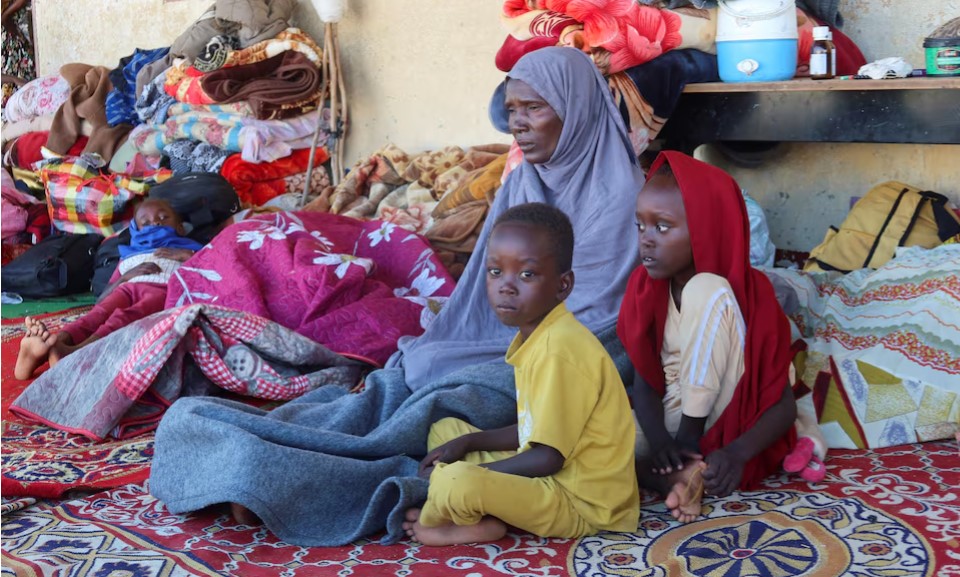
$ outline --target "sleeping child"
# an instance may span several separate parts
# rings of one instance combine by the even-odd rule
[[[107,287],[94,307],[79,319],[67,325],[58,333],[52,334],[43,322],[29,317],[25,319],[27,335],[22,339],[14,373],[17,379],[30,379],[37,367],[48,360],[51,368],[63,357],[135,321],[163,310],[167,287],[167,282],[177,267],[203,246],[186,237],[181,218],[165,200],[146,199],[138,205],[130,226],[131,238],[130,245],[120,245],[119,277]]]
[[[613,362],[598,339],[569,312],[563,302],[574,287],[572,270],[573,230],[565,213],[541,202],[514,206],[498,218],[487,242],[486,283],[489,303],[502,323],[519,329],[505,357],[515,370],[518,424],[501,429],[482,431],[457,418],[446,418],[432,425],[428,441],[429,454],[421,461],[421,475],[430,477],[428,497],[423,509],[408,509],[404,526],[409,536],[429,546],[498,540],[504,535],[508,524],[541,536],[572,538],[605,531],[636,531],[639,514],[639,498],[634,468],[634,426],[625,389]]]
[[[700,515],[702,494],[725,496],[735,490],[749,488],[779,468],[796,443],[795,419],[798,413],[788,377],[793,356],[789,323],[766,276],[749,265],[749,222],[739,186],[726,172],[677,152],[661,152],[637,197],[636,212],[641,263],[630,278],[618,321],[618,333],[637,372],[634,384],[634,408],[639,425],[637,437],[637,476],[642,486],[660,493],[675,518],[686,523]],[[808,464],[810,450],[797,453],[795,460]]]

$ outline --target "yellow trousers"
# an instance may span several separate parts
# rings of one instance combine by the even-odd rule
[[[478,465],[505,459],[515,455],[515,451],[470,452],[463,461],[437,465],[430,477],[428,499],[420,514],[420,523],[431,528],[453,522],[456,526],[477,524],[484,516],[489,515],[517,528],[544,537],[573,538],[592,534],[597,531],[585,522],[575,510],[569,498],[553,477],[531,478],[492,471]],[[481,430],[461,420],[454,418],[446,418],[432,425],[428,440],[428,449],[432,450],[451,440]]]

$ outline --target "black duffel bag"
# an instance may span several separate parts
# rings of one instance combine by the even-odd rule
[[[25,298],[41,298],[81,293],[89,291],[94,270],[94,262],[97,249],[103,239],[101,235],[57,233],[46,238],[0,269],[0,283],[4,292],[16,293]]]
[[[120,260],[119,245],[129,245],[131,237],[129,227],[117,234],[107,238],[100,245],[96,252],[93,275],[91,283],[92,292],[99,297],[109,284],[109,282],[117,268]]]
[[[222,176],[216,173],[188,173],[175,176],[149,189],[148,197],[168,201],[172,207],[192,228],[187,236],[203,244],[207,244],[218,233],[223,222],[240,210],[240,201],[233,186]]]

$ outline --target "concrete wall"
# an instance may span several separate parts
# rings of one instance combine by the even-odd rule
[[[34,24],[37,43],[37,64],[40,75],[55,73],[62,64],[77,62],[115,67],[121,58],[132,53],[135,48],[154,48],[168,45],[211,4],[213,0],[181,0],[172,2],[160,0],[33,0],[35,15]]]
[[[730,172],[765,209],[773,243],[778,247],[796,250],[809,250],[821,241],[828,225],[839,225],[849,209],[851,196],[860,196],[874,185],[887,180],[898,180],[923,188],[942,192],[960,204],[960,145],[844,144],[840,143],[806,144],[788,144],[783,156],[756,169],[745,169],[734,166],[714,150],[702,146],[697,152],[697,156]],[[960,0],[926,2],[919,0],[840,0],[840,10],[845,19],[844,32],[857,42],[868,61],[891,56],[902,56],[916,68],[924,67],[922,41],[937,27],[960,14]]]
[[[924,189],[938,191],[960,203],[960,145],[853,144],[841,143],[806,144],[786,144],[785,154],[759,168],[749,169],[733,166],[720,154],[709,146],[698,148],[696,156],[731,173],[742,187],[764,207],[772,240],[778,248],[808,251],[821,241],[829,225],[839,225],[849,210],[851,196],[862,196],[874,185],[889,180],[898,180]]]
[[[350,109],[351,126],[345,158],[348,165],[390,141],[411,152],[452,144],[465,145],[510,141],[492,128],[487,118],[487,102],[492,91],[504,76],[493,64],[493,57],[505,35],[498,21],[500,0],[348,0],[348,9],[338,29]],[[136,47],[149,48],[168,45],[211,4],[214,0],[68,0],[34,0],[37,13],[38,63],[41,74],[53,73],[65,62],[84,62],[112,67]],[[301,0],[294,21],[322,44],[323,25],[311,0]]]
[[[489,126],[486,109],[490,92],[504,76],[493,66],[493,56],[505,36],[498,23],[501,0],[349,0],[348,11],[339,29],[352,120],[346,156],[348,164],[391,141],[411,152],[452,144],[465,145],[508,140]],[[960,145],[940,146],[838,144],[794,144],[776,162],[755,171],[731,166],[715,152],[703,149],[697,154],[729,170],[766,208],[774,241],[779,247],[806,250],[819,243],[827,224],[839,224],[848,208],[850,195],[859,195],[882,180],[895,179],[938,190],[960,201]],[[41,73],[51,73],[64,63],[77,61],[112,66],[136,47],[150,48],[170,44],[213,0],[34,0],[37,12],[38,60]],[[960,0],[929,2],[922,0],[841,0],[840,9],[846,19],[845,31],[859,44],[868,60],[895,55],[905,56],[916,68],[923,65],[921,42],[936,26],[960,14]],[[323,27],[310,0],[302,0],[295,21],[320,41]]]

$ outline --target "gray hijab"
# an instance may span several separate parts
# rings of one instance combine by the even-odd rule
[[[636,264],[635,197],[644,180],[629,142],[623,120],[613,101],[606,83],[588,56],[576,49],[553,47],[536,50],[522,57],[507,77],[528,83],[554,110],[564,123],[557,147],[550,160],[537,166],[525,161],[508,176],[491,207],[474,252],[454,292],[440,314],[421,337],[401,339],[399,352],[392,357],[388,366],[403,366],[407,385],[414,391],[453,371],[472,364],[501,362],[517,329],[502,325],[492,312],[486,296],[485,279],[486,240],[497,217],[509,207],[526,202],[544,202],[562,209],[571,219],[575,235],[573,267],[575,278],[574,290],[565,303],[571,312],[595,333],[615,324],[628,277]],[[508,132],[503,94],[506,81],[495,91],[490,107],[491,120],[500,131]]]

